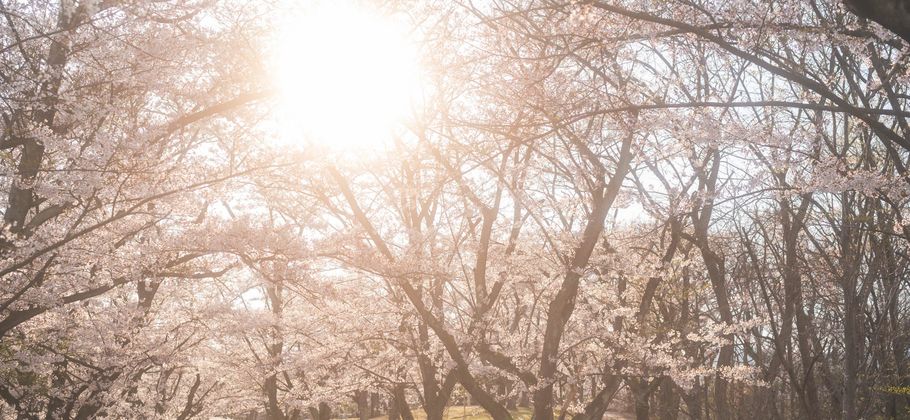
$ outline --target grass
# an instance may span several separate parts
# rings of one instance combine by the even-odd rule
[[[446,408],[444,415],[444,420],[491,420],[490,416],[481,406],[451,406]],[[532,416],[532,411],[528,408],[519,408],[515,410],[509,410],[515,420],[530,420]],[[410,410],[415,420],[426,420],[426,413],[419,407]],[[388,416],[371,417],[371,420],[388,420]]]
[[[444,413],[444,420],[490,420],[491,416],[480,406],[449,406]],[[530,408],[521,407],[514,410],[509,410],[514,420],[530,420],[532,416],[532,412]],[[419,407],[412,410],[412,414],[415,420],[426,420],[426,413]],[[618,413],[607,413],[604,419],[622,419],[631,418]],[[371,420],[388,420],[387,416],[373,417]]]

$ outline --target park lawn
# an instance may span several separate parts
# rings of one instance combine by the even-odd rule
[[[444,420],[490,420],[491,416],[480,406],[449,406],[444,413]],[[513,410],[509,410],[515,420],[530,420],[532,416],[532,411],[528,408],[520,408]],[[426,413],[418,407],[411,410],[415,420],[426,420]],[[388,416],[371,417],[371,420],[388,420]],[[345,420],[354,420],[352,419],[342,419]]]
[[[446,409],[444,416],[444,420],[491,420],[491,416],[480,406],[451,406]],[[532,412],[530,408],[520,407],[514,410],[509,410],[514,420],[530,420],[532,416]],[[625,414],[613,412],[607,412],[604,419],[619,420],[631,419],[632,417]],[[426,420],[426,415],[424,411],[418,407],[412,410],[412,414],[415,420]],[[388,420],[387,416],[373,417],[371,420]]]

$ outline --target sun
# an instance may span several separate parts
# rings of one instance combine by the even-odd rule
[[[310,2],[288,13],[278,32],[277,47],[274,51],[272,80],[279,95],[279,124],[283,141],[298,143],[316,142],[330,148],[365,149],[384,143],[418,107],[425,88],[416,46],[403,19],[385,14],[362,3],[344,0]]]

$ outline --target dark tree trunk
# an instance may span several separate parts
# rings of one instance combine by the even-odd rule
[[[649,420],[650,414],[650,405],[649,400],[650,396],[649,383],[646,379],[634,379],[629,381],[634,398],[634,408],[636,420]]]
[[[670,377],[665,376],[660,379],[659,396],[659,418],[663,420],[676,420],[679,416],[680,395],[676,390],[676,385]]]
[[[355,401],[357,405],[358,416],[359,420],[367,420],[371,417],[370,406],[370,395],[368,391],[355,391]]]
[[[842,413],[844,420],[853,420],[857,418],[856,407],[856,386],[857,388],[856,376],[858,373],[858,355],[857,330],[856,326],[857,318],[857,312],[853,282],[847,279],[844,289],[844,300],[845,304],[844,327],[845,364],[844,369],[844,393],[842,403]]]
[[[598,391],[589,404],[585,408],[583,412],[573,416],[573,420],[601,420],[619,388],[621,384],[621,380],[619,376],[615,375],[610,375],[604,379],[604,387]]]
[[[331,420],[332,415],[330,406],[324,402],[320,402],[317,407],[310,407],[309,409],[311,418],[314,420]]]
[[[603,179],[598,180],[601,184],[592,192],[593,204],[582,234],[582,241],[575,250],[566,275],[555,298],[551,301],[547,311],[547,317],[540,360],[539,381],[542,385],[533,394],[534,409],[533,414],[535,420],[553,420],[553,381],[557,368],[557,357],[565,327],[574,311],[582,271],[585,270],[595,247],[603,233],[605,219],[618,193],[629,168],[632,155],[630,151],[634,135],[631,131],[623,141],[617,166],[614,175],[607,184],[603,185]],[[597,164],[601,162],[591,162]]]
[[[793,388],[801,396],[803,417],[812,420],[817,419],[821,415],[819,402],[818,391],[813,370],[813,362],[814,358],[810,344],[810,320],[804,309],[801,277],[799,263],[799,237],[810,201],[808,197],[804,197],[797,211],[793,211],[788,200],[784,199],[780,201],[780,214],[784,245],[783,272],[786,312],[792,316],[784,319],[789,324],[782,329],[788,333],[782,339],[789,343],[791,329],[789,323],[795,313],[797,332],[797,343],[802,371],[802,387],[797,386]],[[785,349],[779,349],[781,355]]]
[[[395,386],[392,393],[392,406],[394,410],[400,418],[402,420],[414,420],[409,406],[406,399],[405,386],[400,384]]]
[[[266,378],[264,382],[264,390],[267,399],[266,416],[268,420],[284,420],[284,415],[279,404],[278,397],[278,392],[277,377],[273,374]]]
[[[899,36],[906,42],[910,43],[910,3],[906,0],[843,0],[847,7],[859,16],[876,22]]]

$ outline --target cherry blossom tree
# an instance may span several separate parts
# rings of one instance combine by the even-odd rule
[[[66,1],[0,2],[0,210],[0,392],[2,416],[14,418],[181,418],[264,415],[271,420],[343,417],[413,419],[412,410],[440,420],[463,394],[495,419],[510,419],[526,408],[537,420],[598,419],[615,410],[646,418],[900,418],[908,414],[908,255],[910,195],[906,7],[893,1],[630,1],[614,0],[366,1],[408,23],[431,86],[409,116],[371,143],[345,147],[276,127],[281,100],[270,77],[270,43],[287,5],[282,3]]]

